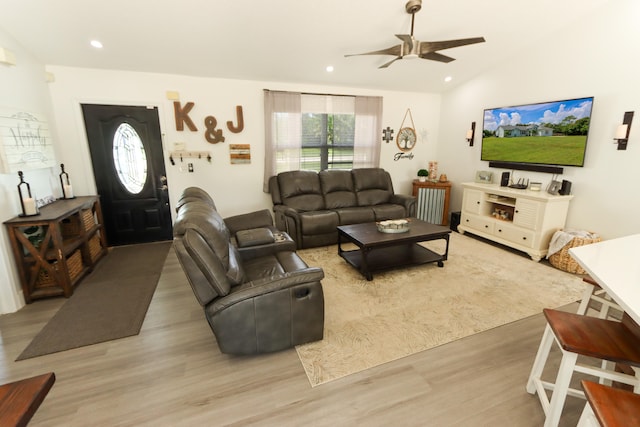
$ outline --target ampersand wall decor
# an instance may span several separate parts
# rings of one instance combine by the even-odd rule
[[[221,129],[216,129],[217,124],[217,120],[212,116],[207,116],[204,121],[206,128],[205,135],[205,139],[210,143],[215,144],[219,142],[224,142],[225,138]]]

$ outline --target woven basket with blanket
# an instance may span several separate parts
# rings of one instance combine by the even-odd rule
[[[571,273],[580,274],[586,274],[586,272],[575,260],[569,253],[569,248],[581,246],[598,242],[602,240],[598,234],[588,231],[566,230],[560,230],[554,233],[550,242],[547,258],[550,264],[557,268]]]

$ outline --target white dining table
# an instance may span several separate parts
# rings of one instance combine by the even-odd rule
[[[636,323],[640,324],[640,234],[603,241],[596,243],[569,249],[569,253],[584,269]],[[589,404],[587,402],[577,426],[600,426]]]
[[[635,322],[640,324],[640,233],[629,236],[603,241],[597,243],[576,247],[569,249],[569,253],[580,265]]]

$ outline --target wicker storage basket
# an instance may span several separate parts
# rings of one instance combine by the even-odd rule
[[[85,232],[90,230],[94,227],[96,223],[94,217],[94,215],[92,209],[81,210],[81,216]]]
[[[574,237],[569,243],[565,244],[561,250],[548,257],[549,263],[555,267],[564,271],[577,274],[586,274],[586,272],[575,260],[569,253],[569,249],[573,247],[577,247],[598,242],[602,240],[601,237],[596,234],[592,233],[594,237],[592,238]]]
[[[81,226],[79,218],[74,215],[66,218],[60,222],[61,231],[62,237],[64,240],[76,238],[80,235],[81,230]]]
[[[60,286],[59,279],[55,276],[59,275],[60,268],[58,262],[55,261],[51,264],[55,272],[55,275],[50,274],[48,270],[44,268],[40,268],[38,272],[38,276],[35,284],[36,288],[39,288],[55,286]],[[69,256],[66,262],[70,280],[73,282],[82,273],[83,269],[82,255],[80,250],[76,250],[71,256]]]
[[[70,278],[72,283],[82,272],[83,268],[82,256],[80,250],[76,250],[67,260],[67,266]]]
[[[89,249],[90,257],[92,262],[95,262],[99,256],[102,250],[100,235],[97,232],[89,241]]]
[[[58,282],[57,277],[51,274],[48,270],[44,268],[39,268],[38,275],[35,282],[35,288],[37,289],[46,287],[57,286]],[[53,263],[54,269],[56,275],[58,274],[58,268],[57,263]]]

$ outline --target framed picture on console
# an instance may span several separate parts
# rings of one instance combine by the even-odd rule
[[[475,182],[478,183],[482,183],[489,184],[493,182],[493,172],[487,171],[477,171],[476,173]]]

